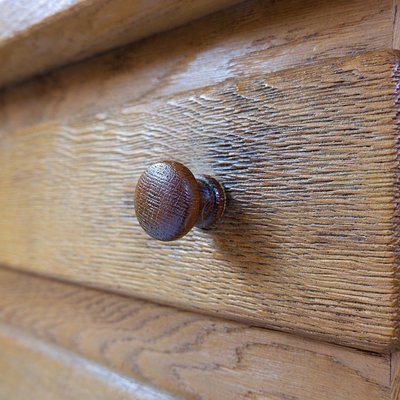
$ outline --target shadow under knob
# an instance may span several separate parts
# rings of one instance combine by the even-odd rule
[[[221,217],[225,208],[225,194],[222,185],[215,179],[206,175],[194,176],[189,169],[179,162],[171,161],[163,161],[149,167],[140,177],[136,187],[134,200],[137,219],[144,230],[153,238],[164,241],[175,240],[183,236],[191,230],[193,226],[206,229],[212,227]]]

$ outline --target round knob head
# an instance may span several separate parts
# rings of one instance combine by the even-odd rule
[[[199,216],[202,204],[200,191],[196,179],[189,169],[180,163],[173,161],[165,161],[150,166],[141,176],[137,184],[135,192],[135,211],[138,220],[143,229],[152,237],[163,241],[169,241],[177,239],[185,235],[195,224]]]

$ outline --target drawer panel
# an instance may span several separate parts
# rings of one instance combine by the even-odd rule
[[[400,42],[394,35],[394,18],[393,0],[288,0],[278,1],[255,0],[242,2],[236,6],[208,16],[181,27],[88,60],[68,66],[38,79],[33,79],[21,85],[4,88],[0,93],[0,132],[22,126],[89,111],[98,111],[111,106],[121,105],[128,101],[148,101],[164,96],[202,88],[221,83],[228,79],[240,78],[280,71],[329,58],[353,55],[358,52],[393,48],[400,49]],[[17,61],[6,57],[10,50],[0,48],[0,80],[9,74],[16,78],[22,70],[37,68],[37,64],[44,60],[60,62],[62,56],[68,56],[65,47],[62,52],[47,50],[41,59],[30,44],[29,35],[23,35],[20,39],[28,44],[28,48],[19,48]],[[66,36],[54,31],[45,33],[53,39],[48,45],[53,49],[60,49],[59,42]],[[78,40],[83,30],[73,29],[76,36],[72,47],[90,45],[88,36],[82,41]],[[196,1],[196,7],[227,4],[228,0]],[[104,48],[105,44],[96,34],[92,38]],[[163,5],[183,0],[165,0],[157,2]],[[105,6],[119,8],[116,0]],[[62,24],[57,20],[54,28],[59,29]],[[113,37],[112,32],[107,30],[106,37]],[[146,18],[146,28],[151,28]],[[129,0],[121,0],[126,6]],[[134,0],[138,7],[144,6]]]
[[[2,0],[0,4],[0,57],[3,61],[0,66],[0,87],[44,73],[49,70],[69,64],[130,43],[135,40],[139,40],[151,35],[168,30],[235,4],[241,0],[204,0],[197,2],[190,2],[183,0],[155,0],[150,4],[133,0],[116,0],[110,3],[99,0],[95,0],[89,3],[83,0],[67,0],[55,2],[39,0],[23,0],[16,2],[12,0]]]
[[[397,324],[397,128],[396,121],[397,55],[390,52],[372,52],[360,56],[327,61],[315,65],[223,84],[144,104],[129,104],[94,115],[66,119],[4,134],[0,140],[0,261],[9,266],[182,307],[241,320],[266,327],[304,334],[362,348],[381,350],[395,345]],[[164,158],[183,162],[197,174],[213,174],[224,184],[228,195],[228,205],[223,221],[217,229],[209,231],[194,230],[180,241],[163,243],[147,238],[134,217],[133,197],[136,181],[147,166]]]
[[[177,398],[153,389],[87,360],[67,351],[40,341],[12,327],[0,325],[0,400],[23,400],[27,399],[34,400],[72,400],[76,399],[99,400],[173,400]]]
[[[82,287],[0,269],[0,372],[0,399],[15,400],[12,396],[1,396],[14,388],[13,368],[2,368],[7,362],[6,354],[14,354],[9,342],[3,339],[3,326],[17,328],[49,344],[50,349],[59,349],[54,354],[61,358],[63,348],[80,356],[71,359],[94,362],[137,383],[144,382],[151,387],[171,393],[174,399],[231,400],[256,399],[285,400],[289,399],[326,400],[389,400],[391,391],[397,384],[391,385],[389,377],[397,381],[400,373],[395,371],[396,357],[386,354],[372,353],[307,339],[283,333],[223,320]],[[38,354],[38,340],[29,340],[22,358],[18,350],[15,364],[20,365],[26,377],[32,376],[45,381],[47,375],[55,380],[41,386],[27,388],[41,392],[45,387],[53,396],[48,399],[65,399],[50,392],[64,376],[45,370],[30,369],[31,354]],[[83,374],[77,377],[82,388],[72,386],[70,380],[61,388],[71,390],[71,400],[90,398],[103,399],[97,388],[104,390],[111,379],[100,381],[89,396],[78,396],[73,390],[84,392],[88,385],[87,377]],[[137,385],[137,395],[148,393],[145,386]],[[89,363],[76,363],[73,369],[78,371]],[[121,399],[106,392],[108,399]],[[33,399],[32,394],[21,399]],[[151,399],[159,399],[155,394]],[[47,399],[44,395],[39,400]]]

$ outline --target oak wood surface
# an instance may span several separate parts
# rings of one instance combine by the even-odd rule
[[[400,0],[393,0],[393,41],[392,45],[393,49],[400,50]]]
[[[179,399],[145,386],[105,368],[95,364],[74,354],[35,339],[15,329],[0,324],[0,400],[7,400],[103,400],[166,400]]]
[[[158,97],[217,84],[232,78],[242,78],[303,65],[327,58],[355,54],[363,51],[392,48],[393,34],[393,0],[267,0],[251,0],[188,25],[129,46],[123,49],[71,67],[0,93],[0,132],[9,130],[19,126],[30,125],[55,119],[121,105],[131,101],[147,101]],[[22,68],[29,68],[36,63],[35,59],[29,58]],[[5,68],[10,61],[0,55],[2,62],[0,68]]]
[[[400,363],[399,352],[393,352],[391,355],[391,399],[394,400],[399,400],[400,398]]]
[[[123,0],[65,0],[61,1],[35,0],[0,0],[0,61],[0,86],[42,73],[52,68],[59,67],[129,43],[155,33],[170,29],[238,2],[240,0],[157,0],[153,1]]]
[[[400,400],[400,353],[399,351],[395,351],[391,353],[391,359],[390,363],[391,369],[390,376],[391,374],[391,400]]]
[[[0,142],[0,261],[10,266],[169,304],[246,321],[251,323],[363,348],[382,351],[397,344],[398,299],[397,252],[397,135],[395,99],[398,79],[397,56],[390,52],[375,52],[237,81],[148,103],[133,105],[100,114],[40,125],[4,134]],[[139,176],[147,166],[167,158],[183,162],[196,174],[207,174],[217,177],[226,188],[228,200],[225,216],[219,228],[208,232],[196,229],[177,242],[161,243],[147,237],[134,217],[133,194]]]
[[[0,324],[23,331],[39,340],[58,346],[123,375],[186,398],[200,400],[204,399],[339,400],[382,400],[390,398],[390,355],[362,351],[310,340],[290,335],[208,317],[125,297],[13,272],[3,269],[0,274]],[[0,379],[15,373],[18,379],[22,373],[25,380],[32,376],[44,380],[41,371],[31,371],[31,364],[26,362],[26,358],[39,351],[34,341],[29,340],[29,349],[17,359],[6,357],[14,364],[21,365],[21,369],[15,372],[7,367]],[[13,352],[2,333],[0,337],[0,354]],[[0,369],[8,361],[0,356]],[[55,375],[56,385],[62,377]],[[85,377],[77,376],[78,382],[82,382]]]

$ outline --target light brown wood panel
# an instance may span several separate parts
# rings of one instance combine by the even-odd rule
[[[393,19],[394,23],[393,32],[393,43],[392,45],[393,49],[400,50],[400,0],[393,0],[393,13],[394,17]]]
[[[390,361],[391,369],[391,399],[394,400],[400,400],[400,355],[399,351],[394,351],[396,352],[391,353],[391,363]]]
[[[46,21],[58,14],[65,12],[78,4],[84,2],[81,0],[60,0],[56,2],[51,2],[47,0],[38,0],[34,1],[30,0],[0,0],[0,44],[16,36],[16,35],[27,31],[34,26],[41,23],[45,25]]]
[[[4,270],[0,270],[0,322],[28,332],[37,338],[64,348],[125,375],[190,399],[240,400],[244,399],[303,400],[381,400],[390,398],[390,355],[370,353],[302,338],[286,334],[194,314],[146,302]]]
[[[189,25],[151,38],[123,49],[36,80],[31,83],[7,90],[0,94],[0,130],[5,131],[19,126],[32,124],[124,104],[128,101],[146,101],[162,96],[213,85],[231,78],[238,78],[271,72],[315,62],[325,58],[350,55],[363,51],[392,48],[393,24],[393,13],[392,0],[284,0],[280,1],[252,0],[200,20]],[[30,68],[36,63],[30,50],[24,54],[30,57],[23,67]],[[6,68],[10,60],[0,56],[2,60],[0,68]]]
[[[399,353],[395,352],[391,354],[391,399],[394,400],[399,400],[400,398],[400,374]]]
[[[397,110],[394,105],[398,83],[398,57],[390,52],[376,52],[239,81],[146,104],[127,106],[117,110],[56,123],[50,123],[4,134],[0,142],[0,261],[10,266],[169,304],[246,321],[250,323],[367,349],[384,350],[397,344],[398,315],[397,234]],[[219,228],[211,231],[194,230],[180,241],[164,243],[153,240],[142,231],[134,215],[133,194],[137,178],[150,163],[169,158],[183,162],[196,174],[214,174],[225,186],[228,197],[227,211]]]
[[[234,4],[240,0],[158,0],[154,1],[122,0],[65,0],[61,1],[35,0],[1,0],[0,5],[0,81],[1,86],[41,73],[55,67],[59,67],[143,38],[149,35],[176,27],[190,21]]]
[[[15,329],[0,324],[0,400],[75,400],[79,399],[94,400],[171,400],[176,398],[138,383],[129,378],[125,377],[76,355],[33,338]]]

